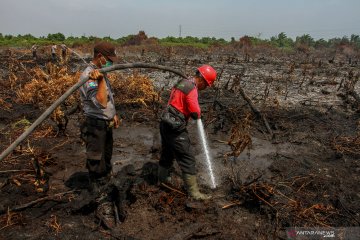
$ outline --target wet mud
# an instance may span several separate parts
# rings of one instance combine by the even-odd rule
[[[360,162],[357,142],[359,118],[359,106],[355,99],[346,95],[344,87],[351,71],[355,77],[359,75],[358,66],[342,64],[340,55],[337,65],[326,64],[326,58],[313,54],[314,63],[300,52],[295,56],[278,53],[267,54],[257,53],[253,60],[245,61],[243,55],[216,49],[211,52],[200,52],[185,51],[169,56],[154,49],[147,50],[144,57],[135,47],[131,52],[123,53],[127,60],[153,62],[177,67],[189,74],[198,64],[209,63],[215,66],[221,74],[216,87],[202,92],[199,98],[203,112],[202,116],[212,157],[214,172],[218,187],[212,190],[204,155],[201,150],[195,122],[189,122],[188,126],[193,150],[197,160],[198,180],[203,191],[213,196],[212,200],[202,203],[194,201],[187,197],[183,184],[179,167],[175,164],[171,186],[160,186],[157,181],[157,164],[160,156],[161,146],[157,116],[154,111],[135,105],[118,105],[117,109],[123,121],[119,129],[114,130],[113,178],[103,191],[115,201],[120,214],[116,226],[110,229],[104,225],[96,215],[97,197],[88,192],[89,180],[85,165],[85,147],[79,137],[79,112],[70,116],[65,133],[56,133],[56,124],[48,119],[39,130],[47,134],[34,134],[0,164],[0,238],[5,239],[286,239],[286,228],[295,226],[308,227],[352,227],[360,225],[359,184]],[[5,82],[9,80],[8,69],[4,67],[0,81],[3,87],[0,96],[10,106],[2,104],[0,130],[1,150],[5,149],[24,129],[19,127],[19,120],[24,119],[33,122],[43,111],[31,105],[16,104],[14,90]],[[150,70],[138,70],[138,73],[150,76],[163,98],[165,103],[171,86],[178,78],[168,73]],[[270,135],[262,119],[258,117],[239,93],[240,88],[244,90],[258,110],[265,116],[274,135]],[[70,59],[71,69],[81,69],[79,61]],[[10,61],[2,51],[2,62]],[[46,126],[54,126],[54,131],[46,132]],[[356,81],[353,90],[358,93]],[[324,63],[319,67],[320,59]]]

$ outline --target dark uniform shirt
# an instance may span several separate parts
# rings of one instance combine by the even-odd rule
[[[108,97],[107,106],[105,107],[100,104],[96,98],[96,96],[98,89],[98,84],[97,80],[90,80],[89,77],[89,73],[97,67],[93,66],[88,66],[84,71],[80,77],[80,81],[84,79],[84,78],[88,78],[89,80],[83,85],[80,88],[80,97],[83,105],[84,115],[88,117],[107,120],[112,120],[116,113],[115,105],[114,100],[114,94],[110,85],[108,78],[104,74],[104,79],[106,82],[106,88]]]

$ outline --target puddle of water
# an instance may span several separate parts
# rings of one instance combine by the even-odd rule
[[[216,186],[221,185],[229,176],[235,172],[239,173],[241,179],[244,180],[253,173],[258,173],[266,171],[272,163],[272,158],[276,153],[289,152],[294,151],[289,144],[271,144],[268,140],[252,137],[252,147],[249,153],[246,149],[238,158],[234,159],[230,158],[224,163],[224,154],[231,151],[231,147],[226,144],[217,140],[227,141],[228,136],[223,134],[216,134],[218,135],[207,134],[209,156],[212,156],[211,163],[214,177],[216,175]],[[118,171],[124,166],[128,164],[133,164],[136,169],[140,169],[144,163],[149,161],[157,163],[159,159],[154,159],[151,149],[155,144],[160,150],[160,136],[159,129],[151,126],[139,125],[129,125],[125,124],[114,131],[114,139],[113,166],[114,172]],[[190,124],[188,127],[189,134],[192,139],[193,147],[194,147],[198,174],[201,184],[209,185],[213,181],[209,173],[209,169],[204,152],[201,148],[201,143],[197,131],[197,124]]]
[[[150,161],[154,161],[150,152],[153,146],[156,139],[160,138],[160,134],[158,130],[151,127],[152,126],[136,125],[129,125],[125,123],[114,131],[114,147],[112,160],[113,166],[113,171],[116,172],[120,170],[124,166],[128,164],[133,164],[137,170],[138,169],[141,168],[144,163]]]
[[[240,179],[244,180],[249,176],[254,173],[266,172],[272,163],[271,156],[275,155],[283,146],[280,144],[272,145],[269,141],[253,137],[252,138],[252,147],[249,152],[247,149],[236,158],[229,158],[225,162],[224,154],[231,151],[230,146],[217,140],[227,141],[227,136],[213,135],[208,135],[210,152],[213,157],[213,162],[214,175],[217,176],[217,184],[220,185],[232,175],[237,174]],[[202,160],[205,159],[204,155],[201,151],[196,155],[197,163],[197,167],[200,180],[202,184],[209,182],[211,180],[207,171],[207,167],[206,162]]]

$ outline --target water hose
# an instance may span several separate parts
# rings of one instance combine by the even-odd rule
[[[84,78],[84,79],[78,82],[69,89],[49,107],[30,127],[24,132],[5,150],[1,153],[0,158],[0,162],[6,157],[24,140],[47,118],[49,117],[52,112],[74,92],[89,79]],[[144,63],[128,63],[126,64],[116,64],[112,66],[100,69],[98,70],[102,73],[105,73],[113,71],[118,70],[133,68],[146,68],[157,69],[171,72],[184,78],[188,77],[183,73],[170,67],[152,64]]]

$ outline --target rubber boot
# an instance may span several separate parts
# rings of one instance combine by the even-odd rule
[[[165,168],[159,165],[158,172],[158,178],[160,183],[171,183],[170,169]]]
[[[100,191],[100,185],[99,187],[98,177],[93,173],[89,173],[89,182],[88,191],[92,194],[98,194]]]
[[[99,194],[104,186],[109,183],[111,176],[110,174],[103,176],[100,177],[98,174],[90,173],[89,176],[89,187],[88,189],[90,193],[95,194]]]
[[[196,175],[184,174],[183,175],[183,179],[187,190],[189,195],[194,199],[197,200],[207,200],[211,198],[211,196],[204,194],[199,191],[199,188],[197,182]]]

